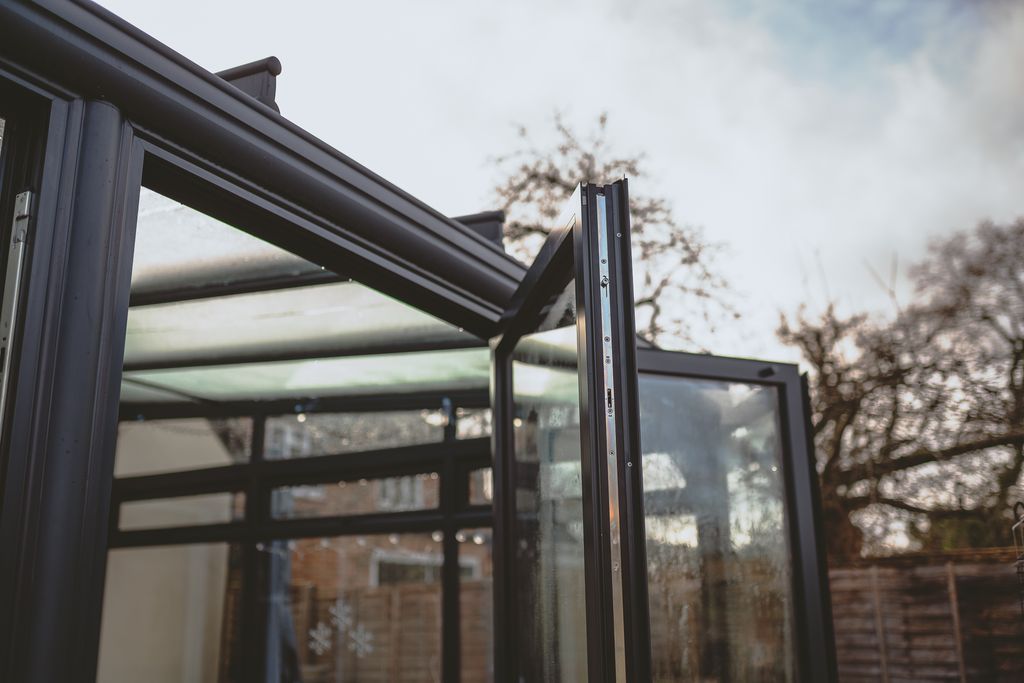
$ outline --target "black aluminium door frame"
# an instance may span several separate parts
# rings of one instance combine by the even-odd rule
[[[829,585],[821,519],[820,498],[810,426],[810,412],[806,377],[800,375],[797,365],[640,348],[637,353],[638,371],[642,374],[753,384],[772,387],[778,392],[787,514],[789,525],[793,574],[794,616],[797,626],[796,643],[801,681],[828,682],[837,680],[836,662]]]
[[[40,96],[50,112],[36,219],[39,228],[27,280],[23,347],[17,359],[18,389],[12,410],[11,452],[19,456],[8,466],[0,524],[13,549],[0,557],[2,608],[0,618],[0,678],[35,683],[93,681],[97,665],[123,355],[129,304],[134,239],[140,190],[145,185],[222,219],[226,218],[260,237],[327,267],[353,275],[373,286],[385,282],[391,291],[410,274],[383,254],[340,237],[329,221],[297,207],[128,120],[114,104],[40,90]],[[0,60],[0,83],[8,77]]]
[[[512,352],[520,338],[527,333],[552,297],[574,279],[575,284],[580,423],[588,671],[590,681],[650,680],[650,651],[639,438],[639,422],[627,180],[603,186],[588,184],[577,187],[566,214],[549,236],[515,294],[503,321],[501,335],[492,341],[495,506],[495,673],[500,681],[516,681],[518,625],[524,617],[515,610],[515,501]],[[612,533],[621,549],[613,559]],[[610,517],[617,516],[619,529],[614,530]],[[617,514],[599,514],[611,507]]]
[[[79,398],[103,393],[94,380],[105,375],[99,351],[109,341],[97,334],[102,326],[103,292],[109,280],[108,255],[116,234],[90,235],[94,226],[109,224],[119,198],[113,178],[119,174],[121,122],[109,105],[86,103],[49,82],[0,60],[0,91],[15,105],[24,125],[16,127],[33,140],[23,168],[22,187],[32,192],[17,336],[12,347],[11,380],[2,457],[6,462],[0,501],[0,531],[5,549],[0,555],[0,679],[21,681],[76,680],[50,675],[60,667],[72,667],[81,651],[77,624],[88,596],[81,590],[93,577],[76,562],[92,554],[93,524],[74,513],[79,503],[97,493],[93,487],[68,485],[82,482],[102,435],[92,431],[91,407]],[[73,330],[83,335],[87,329],[95,333],[70,344],[58,341]],[[71,256],[94,265],[92,274],[69,264]],[[61,389],[75,383],[81,392],[70,396]],[[66,497],[51,497],[55,489],[71,493]],[[54,658],[52,646],[63,656]]]

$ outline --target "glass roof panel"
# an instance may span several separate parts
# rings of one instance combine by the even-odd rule
[[[321,272],[321,267],[260,239],[143,187],[141,191],[131,285],[132,294],[150,294],[161,291],[237,283],[263,279],[309,275]]]
[[[186,401],[187,397],[177,393],[135,382],[124,377],[121,383],[120,400],[124,403],[169,403]]]
[[[399,394],[423,391],[444,391],[468,389],[486,389],[489,385],[489,351],[486,347],[454,350],[371,355],[352,357],[242,364],[176,369],[129,371],[124,372],[125,380],[140,380],[152,388],[162,388],[177,394],[180,401],[188,397],[220,401],[382,394]]]
[[[475,337],[425,313],[355,282],[341,282],[130,308],[128,319],[125,358],[126,365],[222,361],[257,360],[296,354],[346,355],[378,352],[383,345],[389,349],[474,343]]]

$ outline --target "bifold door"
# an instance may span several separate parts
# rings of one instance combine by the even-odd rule
[[[827,577],[821,550],[816,475],[809,440],[804,386],[795,365],[641,349],[638,354],[645,523],[653,681],[834,681],[835,675]]]
[[[493,340],[496,506],[496,680],[537,682],[832,681],[835,676],[827,579],[821,549],[816,479],[809,437],[805,390],[796,366],[636,348],[630,273],[627,196],[625,181],[608,186],[581,186],[525,278],[505,317],[502,336]]]
[[[605,186],[584,185],[578,188],[562,221],[547,241],[510,305],[501,337],[493,341],[497,483],[503,502],[497,514],[496,566],[502,574],[497,581],[497,678],[508,681],[641,681],[649,677],[642,517],[639,513],[639,452],[637,428],[636,371],[626,182]]]

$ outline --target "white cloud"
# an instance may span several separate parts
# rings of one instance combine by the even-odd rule
[[[721,266],[740,291],[744,322],[716,342],[716,352],[793,358],[773,340],[778,310],[792,311],[801,301],[820,306],[828,293],[849,308],[885,307],[884,296],[865,271],[865,260],[885,271],[894,250],[903,262],[920,257],[929,239],[988,217],[1003,221],[1024,212],[1024,83],[1014,71],[1024,60],[1024,6],[997,2],[970,15],[940,3],[897,3],[858,22],[855,4],[827,21],[765,3],[672,2],[668,0],[590,3],[579,0],[551,1],[334,4],[296,1],[282,14],[279,3],[141,3],[107,0],[106,5],[206,67],[221,68],[273,53],[285,63],[277,98],[285,115],[394,182],[451,215],[488,208],[494,175],[486,160],[515,146],[514,122],[541,126],[556,108],[583,126],[608,109],[614,142],[622,151],[646,150],[652,174],[643,187],[672,197],[681,219],[704,226],[710,238],[730,245]]]

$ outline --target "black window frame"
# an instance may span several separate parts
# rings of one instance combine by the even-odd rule
[[[110,490],[106,547],[110,549],[201,542],[239,542],[243,550],[242,650],[262,653],[265,614],[261,614],[256,581],[260,575],[258,543],[287,538],[434,531],[443,532],[442,599],[442,679],[457,682],[460,672],[459,578],[457,531],[492,526],[491,507],[468,505],[468,472],[492,463],[490,437],[456,441],[457,408],[490,408],[487,390],[454,392],[227,401],[212,403],[152,404],[120,404],[118,391],[110,393],[109,408],[119,421],[181,417],[247,417],[253,420],[253,444],[248,464],[118,479],[113,476],[113,451],[109,452]],[[351,278],[415,307],[428,303],[382,255],[373,253],[357,241],[339,237],[340,226],[325,228],[323,220],[208,162],[136,125],[132,127],[125,231],[134,236],[139,194],[144,187],[327,268],[330,273],[316,281],[343,281]],[[444,409],[448,419],[443,441],[433,444],[274,461],[262,459],[265,420],[269,416],[294,413],[297,405],[305,412],[371,412],[391,410]],[[440,504],[436,510],[378,513],[355,516],[281,520],[270,519],[270,492],[278,486],[431,472],[440,474]],[[116,525],[121,502],[227,491],[245,492],[246,521],[181,528],[122,531]],[[120,292],[117,325],[123,338],[129,306],[192,300],[241,292],[236,289],[215,286],[134,299],[125,291]],[[125,285],[129,284],[134,237],[126,237],[122,244]],[[378,350],[384,353],[438,350],[438,345],[405,344]],[[262,658],[246,657],[246,679],[262,680]],[[244,291],[261,291],[313,283],[305,281],[252,284]],[[482,340],[447,348],[486,347]],[[284,356],[265,354],[259,361],[285,360]]]
[[[613,582],[621,581],[623,656],[626,680],[644,681],[650,678],[650,652],[645,541],[642,510],[642,484],[639,463],[639,409],[637,401],[636,349],[627,182],[624,178],[609,185],[583,184],[577,188],[563,217],[549,235],[513,297],[503,318],[502,333],[492,340],[495,529],[494,556],[495,578],[495,681],[519,681],[516,639],[521,619],[513,598],[517,582],[514,565],[516,516],[512,355],[519,338],[531,332],[548,303],[575,281],[582,479],[588,680],[602,683],[617,680],[617,658],[614,629]],[[608,515],[596,513],[607,509],[613,498],[619,509],[619,539],[622,549],[621,580],[615,577],[610,540],[611,530]],[[602,297],[611,297],[610,340],[600,338]],[[604,420],[606,397],[614,407],[615,443],[609,445]],[[608,452],[614,453],[618,491],[609,491]],[[599,231],[603,229],[607,240],[607,279],[603,279]],[[610,363],[615,391],[605,397],[604,363]],[[606,203],[605,224],[598,220],[599,197]]]

